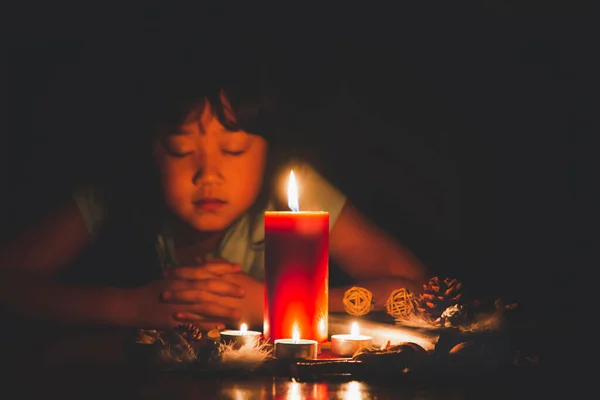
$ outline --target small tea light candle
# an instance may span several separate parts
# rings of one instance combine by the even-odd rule
[[[300,339],[300,334],[298,329],[294,326],[293,335],[291,339],[286,338],[282,339],[276,339],[274,342],[275,350],[274,348],[275,357],[281,359],[316,359],[318,352],[318,343],[316,340]]]
[[[372,345],[372,337],[364,335],[360,335],[358,325],[355,321],[352,325],[350,334],[339,334],[331,336],[331,350],[334,355],[341,357],[351,357],[357,350],[364,348],[370,348]]]
[[[240,330],[226,330],[221,332],[220,335],[221,341],[224,343],[234,343],[234,347],[238,348],[245,344],[250,343],[256,343],[262,336],[261,332],[255,331],[249,331],[246,323],[240,325]]]

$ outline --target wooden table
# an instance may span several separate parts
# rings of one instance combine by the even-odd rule
[[[92,398],[117,399],[285,399],[406,399],[413,398],[426,399],[449,398],[455,399],[470,398],[502,399],[507,398],[541,398],[538,396],[554,391],[558,381],[547,381],[539,374],[515,375],[509,379],[505,377],[493,379],[474,379],[470,384],[447,382],[431,382],[424,384],[403,384],[396,381],[379,382],[339,381],[297,382],[291,379],[281,378],[225,379],[202,379],[181,373],[139,370],[125,365],[106,365],[78,364],[51,368],[32,368],[11,371],[1,379],[3,390],[12,394],[3,398],[17,399],[22,398],[32,399],[39,397],[88,399]]]
[[[0,380],[3,390],[10,391],[11,395],[3,398],[34,398],[40,395],[66,398],[184,399],[200,398],[213,399],[391,399],[414,398],[426,399],[441,398],[538,398],[545,393],[554,393],[561,381],[548,379],[544,369],[514,369],[509,373],[481,376],[455,381],[451,379],[436,379],[412,382],[400,379],[358,381],[345,376],[299,381],[287,376],[273,377],[258,376],[250,377],[208,377],[194,374],[189,371],[170,372],[136,366],[126,356],[122,346],[126,331],[104,328],[64,337],[44,352],[36,353],[36,346],[22,347],[18,344],[4,343],[3,371]],[[346,326],[346,321],[340,316],[334,317],[332,327]],[[371,322],[378,323],[376,316]]]

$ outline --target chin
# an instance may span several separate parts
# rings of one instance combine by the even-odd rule
[[[192,221],[191,225],[199,231],[204,232],[216,232],[226,230],[230,226],[231,222],[220,219],[211,219],[204,220],[198,221],[199,220]]]

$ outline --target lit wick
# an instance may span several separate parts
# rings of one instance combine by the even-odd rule
[[[258,342],[262,335],[259,331],[249,331],[247,324],[244,323],[240,325],[240,330],[225,330],[220,333],[220,337],[222,342],[227,342],[234,343],[234,348],[238,348],[242,345],[248,343],[254,343]]]
[[[295,324],[293,330],[292,339],[293,343],[298,343],[300,339],[300,333],[297,326]]]
[[[360,335],[358,323],[353,322],[351,326],[350,334],[337,334],[331,336],[331,350],[334,355],[342,357],[352,357],[359,349],[366,348],[370,348],[372,345],[372,339],[370,336]]]
[[[288,183],[288,192],[287,190],[288,198],[288,206],[291,210],[295,212],[299,212],[298,190],[296,181],[295,176],[292,169],[292,171],[290,171],[290,175]]]
[[[359,334],[359,327],[357,323],[358,322],[353,322],[351,326],[351,336],[354,338],[358,338]]]
[[[296,323],[294,324],[291,338],[277,339],[274,342],[275,347],[274,349],[275,357],[282,359],[316,359],[318,352],[318,343],[316,340],[300,339],[300,332]]]

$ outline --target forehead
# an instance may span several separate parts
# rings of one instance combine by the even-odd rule
[[[175,133],[177,135],[189,135],[200,131],[200,133],[205,133],[207,128],[211,123],[218,122],[217,126],[224,132],[231,132],[225,128],[224,128],[209,101],[205,100],[188,114],[185,120],[178,128]],[[234,120],[233,112],[231,111],[229,103],[225,97],[221,94],[222,110],[224,117],[228,120]]]

